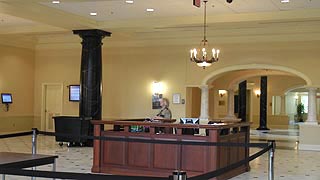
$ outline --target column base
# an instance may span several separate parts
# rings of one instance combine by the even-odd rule
[[[306,121],[302,124],[311,125],[318,125],[318,122],[316,121]]]
[[[271,130],[269,128],[265,127],[259,127],[255,130]]]

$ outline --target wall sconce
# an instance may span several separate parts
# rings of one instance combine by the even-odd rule
[[[225,90],[218,90],[219,92],[220,97],[222,97],[228,92]]]
[[[163,90],[163,87],[161,82],[155,82],[157,81],[153,82],[152,89],[153,94],[161,94]]]
[[[255,90],[254,92],[257,97],[258,98],[259,98],[261,94],[261,90],[259,89]]]

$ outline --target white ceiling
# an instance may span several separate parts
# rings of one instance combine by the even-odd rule
[[[203,8],[198,8],[192,5],[192,0],[135,0],[133,4],[126,4],[124,0],[109,0],[83,1],[79,2],[73,1],[64,1],[62,0],[60,4],[53,4],[49,1],[40,3],[49,7],[58,9],[62,11],[98,21],[122,20],[148,18],[166,17],[189,16],[198,16],[203,14]],[[208,1],[207,12],[209,15],[226,14],[252,13],[263,12],[272,12],[294,10],[305,9],[320,8],[320,0],[293,0],[289,3],[281,3],[280,0],[236,0],[232,3],[228,3],[224,0],[212,0]],[[146,8],[153,8],[156,10],[151,13],[145,12]],[[98,16],[90,16],[89,12],[97,12]]]
[[[52,4],[50,0],[0,0],[0,43],[15,45],[30,48],[30,43],[33,45],[41,43],[68,41],[73,39],[72,30],[77,29],[92,29],[97,28],[112,32],[112,38],[118,40],[115,44],[123,42],[134,45],[139,44],[143,45],[157,42],[159,44],[189,44],[200,41],[202,37],[203,13],[203,7],[199,8],[192,6],[192,0],[135,0],[133,4],[127,4],[122,0],[61,0],[61,4]],[[218,44],[244,42],[293,41],[320,41],[320,0],[293,0],[289,3],[280,3],[280,0],[233,0],[233,3],[228,3],[224,0],[209,0],[207,13],[208,31],[208,40]],[[149,13],[144,10],[148,8],[154,8],[155,12]],[[98,12],[98,16],[90,16],[89,12]]]

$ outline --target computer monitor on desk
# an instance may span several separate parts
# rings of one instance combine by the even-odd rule
[[[180,124],[199,124],[199,118],[180,118]],[[183,128],[182,130],[182,134],[191,134],[189,135],[197,134],[199,133],[199,129],[197,128]]]

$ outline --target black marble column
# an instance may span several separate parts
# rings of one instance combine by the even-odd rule
[[[95,120],[102,120],[101,114],[102,110],[102,99],[101,95],[102,89],[102,54],[101,56],[102,39],[106,36],[110,36],[112,33],[101,30],[95,29],[88,30],[73,30],[73,34],[78,34],[82,39],[82,46],[81,69],[80,77],[81,95],[79,107],[79,115],[83,117],[90,117]]]
[[[244,81],[239,84],[239,112],[238,117],[239,119],[240,117],[242,122],[246,122],[246,102],[247,86],[247,81]]]
[[[260,123],[258,128],[256,129],[259,130],[270,130],[267,127],[267,76],[262,76],[261,78],[260,89],[261,93],[260,98]]]

